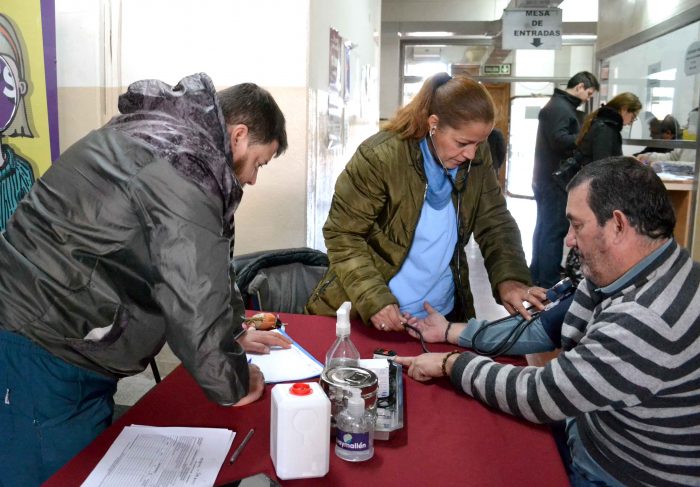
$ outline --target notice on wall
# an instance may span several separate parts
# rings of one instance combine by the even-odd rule
[[[504,9],[502,20],[502,49],[560,49],[562,41],[562,14],[560,8],[532,8],[528,9]]]
[[[685,74],[689,76],[700,73],[700,40],[691,44],[686,51],[685,57],[684,70]]]

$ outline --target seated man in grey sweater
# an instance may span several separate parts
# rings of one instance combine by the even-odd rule
[[[630,157],[615,157],[589,164],[578,173],[568,186],[567,216],[571,224],[565,243],[580,252],[583,275],[557,337],[537,320],[521,337],[520,354],[560,346],[562,353],[543,367],[505,365],[471,352],[426,354],[416,357],[398,357],[396,361],[408,367],[408,375],[420,381],[448,375],[455,387],[495,408],[540,424],[566,420],[567,441],[572,455],[572,480],[575,485],[699,485],[700,473],[700,267],[672,237],[675,218],[666,190],[656,174]],[[446,336],[450,343],[467,344],[479,322],[448,324],[441,315],[434,313],[414,324],[426,341],[441,341]]]

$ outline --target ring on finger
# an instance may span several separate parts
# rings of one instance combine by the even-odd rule
[[[380,326],[381,329],[384,330],[386,329],[386,326],[383,322]]]

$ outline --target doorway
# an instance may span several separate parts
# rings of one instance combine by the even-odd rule
[[[509,142],[510,149],[506,167],[506,180],[505,191],[508,196],[531,199],[534,197],[532,189],[532,177],[534,165],[535,143],[537,135],[539,110],[549,101],[550,96],[529,95],[531,96],[515,96],[510,101],[510,111],[511,115],[510,122],[512,130]]]
[[[493,99],[496,109],[496,115],[495,128],[499,129],[502,133],[506,142],[506,152],[505,161],[499,169],[498,178],[501,188],[505,188],[506,170],[509,158],[510,122],[511,105],[510,100],[511,87],[510,83],[484,83],[484,86],[491,95]]]

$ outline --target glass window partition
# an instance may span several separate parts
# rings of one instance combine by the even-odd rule
[[[642,103],[642,109],[636,121],[630,126],[623,129],[623,154],[636,156],[644,163],[651,165],[660,176],[667,188],[676,212],[677,225],[674,235],[679,244],[690,247],[696,260],[700,255],[700,241],[697,237],[696,212],[697,171],[699,166],[697,134],[698,108],[700,101],[700,71],[695,53],[695,65],[692,61],[694,49],[700,49],[700,20],[691,23],[627,48],[617,48],[613,54],[599,58],[599,73],[601,84],[600,101],[605,102],[624,92],[631,92],[637,95]]]
[[[669,115],[679,124],[678,138],[665,140],[695,140],[696,129],[693,125],[692,112],[697,109],[700,98],[700,74],[696,73],[686,74],[684,68],[687,48],[700,38],[700,21],[691,24],[602,60],[600,72],[601,86],[600,101],[604,102],[623,92],[631,92],[637,95],[642,102],[643,107],[638,120],[622,133],[627,140],[629,153],[633,153],[641,145],[656,144],[649,124],[656,120],[662,120]],[[660,145],[680,148],[687,144],[678,142]],[[642,141],[638,139],[650,139]]]

